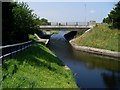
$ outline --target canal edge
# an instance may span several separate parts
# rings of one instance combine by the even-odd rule
[[[95,54],[107,56],[111,57],[120,58],[120,52],[117,52],[109,50],[102,49],[90,47],[84,46],[79,46],[72,42],[74,39],[70,40],[69,42],[73,49],[74,47],[75,50],[82,51]]]

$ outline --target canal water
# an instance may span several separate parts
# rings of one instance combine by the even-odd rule
[[[60,31],[59,34],[55,34],[51,36],[48,46],[57,56],[60,60],[72,70],[76,83],[80,88],[113,88],[120,88],[120,61],[117,60],[112,58],[100,56],[83,52],[74,50],[71,46],[66,40],[63,35],[67,33],[64,31]]]

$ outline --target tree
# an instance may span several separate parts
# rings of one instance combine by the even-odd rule
[[[37,15],[33,13],[33,9],[32,11],[27,4],[22,2],[23,3],[11,2],[3,2],[2,5],[2,12],[3,10],[2,14],[3,18],[2,22],[3,26],[3,45],[8,44],[16,43],[26,41],[29,39],[28,36],[28,34],[33,34],[35,30],[37,30],[39,28],[40,22],[39,24],[40,20],[37,16]],[[46,19],[43,19],[44,22],[46,22]]]
[[[113,27],[118,28],[120,28],[120,1],[115,5],[115,9],[114,7],[113,9],[110,13],[109,15],[108,13],[108,17],[103,19],[103,22],[110,23],[111,23]]]
[[[110,23],[110,19],[108,17],[103,19],[103,23],[108,23],[109,24]]]
[[[48,20],[44,18],[43,17],[40,21],[40,25],[48,25]]]
[[[33,33],[35,28],[36,23],[35,25],[34,20],[35,16],[32,14],[32,10],[30,10],[30,9],[26,3],[18,3],[16,8],[15,6],[13,9],[12,9],[14,21],[14,27],[15,25],[13,35],[15,35],[16,39],[19,41],[23,41],[26,40],[24,41],[28,40],[28,35],[29,33]],[[22,40],[21,38],[22,35]]]
[[[14,6],[15,8],[17,6],[16,3],[6,2],[2,2],[2,44],[5,45],[8,43],[11,43],[13,39],[12,34],[14,25],[13,27],[13,19],[14,21],[13,16],[12,10]]]

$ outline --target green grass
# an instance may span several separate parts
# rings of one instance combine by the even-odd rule
[[[55,29],[57,30],[51,30],[50,33],[51,35],[56,34],[60,33],[59,32],[59,30]]]
[[[28,35],[28,36],[30,40],[35,40],[33,41],[38,40],[37,37],[31,34]]]
[[[2,79],[2,66],[0,66],[0,79],[1,81]],[[0,83],[0,90],[2,89],[2,85],[0,80]]]
[[[59,32],[59,30],[54,30],[56,31],[50,31],[50,34],[58,34]]]
[[[2,71],[3,75],[3,80],[2,84],[3,88],[77,88],[77,87],[74,80],[73,76],[70,70],[66,70],[64,66],[61,62],[49,49],[44,46],[40,44],[41,45],[35,45],[30,48],[27,50],[23,52],[21,52],[16,55],[11,59],[7,59],[4,63]]]
[[[107,49],[113,51],[120,51],[119,44],[118,44],[120,37],[120,30],[114,29],[110,29],[108,25],[99,24],[98,26],[97,26],[89,32],[86,33],[80,36],[79,34],[76,39],[72,42],[74,42],[78,45],[83,46],[95,47],[96,48]]]
[[[48,31],[43,31],[46,35],[48,32],[48,35],[57,34],[59,33],[59,30],[57,29],[53,30],[55,29]]]

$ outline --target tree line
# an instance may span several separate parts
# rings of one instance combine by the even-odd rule
[[[117,28],[119,28],[120,30],[120,0],[116,5],[115,3],[115,7],[114,7],[112,11],[111,9],[111,11],[106,18],[103,19],[103,23],[107,23],[112,25],[112,27]]]
[[[10,44],[23,42],[29,40],[28,35],[29,34],[33,34],[38,30],[40,25],[44,25],[48,24],[48,20],[44,18],[40,19],[40,17],[39,17],[34,13],[33,12],[27,4],[23,2],[22,3],[14,2],[2,2],[2,45],[5,45]]]

